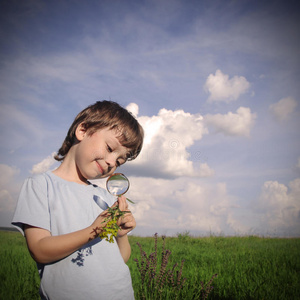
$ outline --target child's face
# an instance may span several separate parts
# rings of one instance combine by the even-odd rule
[[[76,148],[75,157],[76,166],[80,176],[86,179],[94,179],[107,177],[114,173],[117,167],[125,163],[129,149],[121,145],[118,139],[117,131],[106,128],[96,131],[94,134],[90,135],[82,128],[78,128],[76,132],[76,136],[79,141],[79,143]]]

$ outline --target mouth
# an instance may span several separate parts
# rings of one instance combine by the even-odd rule
[[[104,170],[98,162],[99,161],[95,161],[98,169],[100,171],[101,175],[104,175],[105,171]]]

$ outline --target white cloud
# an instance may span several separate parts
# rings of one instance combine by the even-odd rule
[[[134,177],[130,177],[131,186],[127,196],[136,203],[130,207],[136,219],[138,225],[134,234],[148,235],[152,235],[156,232],[163,234],[173,235],[179,232],[190,231],[191,234],[199,235],[215,234],[232,235],[237,234],[242,235],[253,234],[256,228],[258,216],[248,207],[243,207],[239,199],[235,197],[228,192],[226,183],[221,182],[217,183],[209,182],[204,182],[200,179],[184,177],[172,180],[150,178]]]
[[[299,235],[300,231],[300,177],[288,183],[290,184],[287,186],[276,181],[268,181],[264,183],[260,197],[255,210],[261,214],[260,227],[267,232],[271,233],[275,232],[287,235]]]
[[[276,103],[270,105],[269,108],[271,112],[277,120],[282,121],[288,119],[288,118],[294,111],[297,106],[298,103],[296,101],[293,97],[287,97],[282,99]]]
[[[16,182],[16,176],[19,174],[20,170],[14,167],[9,166],[4,164],[0,164],[0,212],[8,212],[13,210],[15,205],[15,201],[14,200],[19,188],[19,186]]]
[[[208,114],[204,116],[204,120],[207,125],[212,127],[216,132],[219,132],[229,136],[250,136],[250,131],[254,123],[255,117],[256,119],[256,114],[251,112],[250,108],[241,107],[237,109],[236,113],[229,112],[226,114]]]
[[[202,177],[210,177],[214,175],[215,174],[214,170],[209,167],[207,163],[202,163],[201,165],[200,163],[199,170],[199,176]]]
[[[56,161],[54,158],[55,152],[53,152],[53,153],[41,161],[40,163],[36,164],[33,166],[31,171],[30,171],[32,174],[41,173],[48,171],[52,165],[53,165],[57,162]]]
[[[15,202],[9,190],[5,189],[1,189],[0,192],[0,212],[8,212],[13,210],[15,203]]]
[[[233,212],[239,208],[234,197],[230,196],[225,183],[210,184],[202,182],[198,179],[194,178],[183,177],[174,180],[134,177],[130,177],[131,187],[128,193],[128,197],[136,203],[130,207],[134,215],[138,225],[135,233],[143,235],[148,234],[153,234],[158,231],[161,234],[166,234],[173,235],[179,232],[189,231],[193,234],[207,234],[211,233],[218,234],[222,232],[226,234],[234,234],[236,230],[231,223],[239,223],[238,219],[233,216]]]
[[[241,76],[235,76],[229,80],[229,75],[223,74],[221,70],[217,70],[214,76],[212,73],[208,77],[204,86],[205,91],[209,93],[210,95],[208,99],[209,102],[217,101],[224,102],[230,102],[238,99],[242,94],[246,93],[250,86],[250,84],[245,77]]]
[[[19,169],[15,168],[17,167],[12,167],[4,164],[0,164],[0,186],[3,187],[4,187],[11,183],[12,178],[17,175],[19,174]]]
[[[136,219],[138,226],[135,234],[147,235],[156,233],[173,235],[179,232],[189,231],[193,234],[205,234],[209,233],[231,235],[235,234],[244,235],[250,234],[288,236],[300,236],[300,203],[299,199],[300,191],[300,178],[293,180],[286,186],[275,181],[264,182],[259,200],[243,206],[241,201],[228,192],[226,183],[205,183],[198,179],[194,178],[182,177],[174,180],[137,177],[130,177],[131,188],[126,195],[136,203],[130,207]]]
[[[130,112],[131,112],[133,116],[137,117],[139,112],[139,108],[137,104],[135,103],[129,103],[131,104],[127,105],[126,109]]]
[[[207,131],[203,123],[203,117],[198,114],[193,115],[182,110],[173,110],[161,109],[157,115],[152,117],[144,116],[139,117],[138,120],[143,127],[145,132],[145,136],[143,149],[139,157],[128,166],[128,168],[139,168],[139,170],[147,170],[147,176],[162,177],[195,176],[210,176],[214,173],[207,164],[203,164],[195,165],[192,160],[188,148],[193,145],[195,141],[200,140]]]

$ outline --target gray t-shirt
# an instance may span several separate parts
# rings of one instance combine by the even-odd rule
[[[41,280],[40,293],[42,299],[59,300],[69,299],[76,300],[96,300],[132,300],[134,296],[129,268],[124,262],[116,242],[112,243],[96,238],[77,251],[62,260],[49,264],[37,264]],[[95,185],[83,185],[64,180],[49,171],[42,174],[35,175],[27,179],[22,187],[12,224],[24,234],[24,224],[49,230],[53,236],[70,233],[90,226],[99,214],[117,200],[105,190]]]

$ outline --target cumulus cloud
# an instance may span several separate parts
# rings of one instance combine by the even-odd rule
[[[297,104],[296,100],[292,97],[287,97],[282,99],[276,103],[270,105],[269,108],[274,117],[278,120],[281,121],[288,119],[289,117],[294,111],[297,106]]]
[[[41,173],[45,172],[50,169],[51,166],[55,164],[56,160],[54,158],[55,152],[53,152],[53,153],[41,161],[40,163],[36,164],[33,166],[31,171],[30,171],[32,174]]]
[[[264,183],[259,199],[247,206],[243,205],[240,199],[229,193],[225,182],[215,182],[205,183],[196,178],[183,177],[175,179],[160,179],[140,177],[130,177],[131,187],[127,196],[136,203],[130,207],[136,219],[138,226],[134,234],[151,235],[155,233],[173,235],[179,232],[189,231],[193,234],[205,234],[209,233],[231,235],[237,234],[244,235],[249,234],[295,236],[300,236],[300,203],[299,199],[300,191],[300,177],[292,181],[287,186],[276,181],[268,181]]]
[[[207,125],[213,128],[215,132],[219,132],[224,134],[228,136],[250,136],[250,131],[255,122],[256,114],[251,112],[250,108],[242,107],[237,109],[236,113],[229,112],[226,114],[208,114],[204,116],[204,120]]]
[[[130,112],[131,112],[133,116],[137,117],[139,112],[139,108],[137,104],[135,103],[131,103],[125,108]]]
[[[210,166],[206,163],[201,163],[199,167],[199,176],[202,177],[210,177],[214,175],[215,173],[215,171],[209,167]]]
[[[157,115],[151,117],[145,116],[138,117],[138,120],[143,127],[145,132],[145,136],[143,149],[139,157],[128,166],[128,168],[139,168],[139,172],[142,170],[147,170],[144,176],[163,177],[168,178],[182,176],[198,176],[203,177],[212,176],[213,172],[207,164],[194,164],[191,158],[191,154],[188,152],[188,148],[193,145],[196,140],[201,140],[202,136],[208,132],[204,125],[202,116],[198,114],[191,114],[178,109],[174,111],[165,109],[161,109]]]
[[[234,229],[231,225],[228,218],[229,212],[238,207],[235,203],[235,199],[228,194],[226,183],[206,184],[194,178],[190,178],[184,177],[172,180],[168,179],[142,178],[140,177],[130,177],[131,187],[128,193],[129,198],[136,202],[130,209],[131,209],[136,219],[138,226],[136,233],[142,232],[143,233],[153,234],[157,231],[161,234],[174,234],[188,230],[196,234],[207,234],[210,232],[219,233],[225,230],[227,234],[234,233]]]
[[[278,233],[294,235],[299,235],[300,231],[300,195],[300,178],[297,178],[289,183],[288,186],[285,185],[276,181],[268,181],[264,183],[260,197],[256,207],[257,212],[261,213],[260,227],[269,232],[270,233]]]
[[[204,85],[204,90],[210,94],[208,101],[211,102],[229,102],[237,100],[240,96],[248,91],[250,84],[245,77],[241,76],[235,76],[229,79],[229,75],[223,74],[221,70],[217,70],[214,76],[212,73],[208,77]]]

